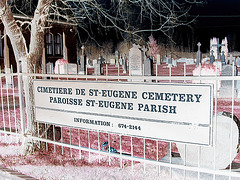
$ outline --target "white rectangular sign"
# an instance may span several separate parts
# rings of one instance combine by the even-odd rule
[[[36,115],[36,121],[78,128],[85,128],[129,135],[139,136],[149,138],[154,138],[169,141],[189,143],[203,145],[211,145],[212,131],[212,119],[213,97],[212,85],[202,84],[176,84],[168,83],[160,84],[103,82],[75,81],[34,80],[35,109]]]

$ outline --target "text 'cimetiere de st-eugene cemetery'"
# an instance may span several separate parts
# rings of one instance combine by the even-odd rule
[[[177,106],[164,103],[165,102],[170,102],[193,103],[200,103],[202,95],[200,94],[181,93],[161,92],[156,92],[150,91],[152,92],[144,91],[138,94],[138,91],[122,90],[104,89],[98,90],[100,89],[89,89],[87,90],[83,88],[80,89],[76,88],[71,88],[47,87],[37,86],[37,93],[57,94],[54,96],[49,96],[49,103],[58,104],[63,104],[67,105],[80,106],[92,107],[109,109],[134,110],[134,107],[136,107],[138,111],[176,114],[177,112]],[[136,100],[140,100],[139,102],[135,101],[129,101],[129,99]],[[154,103],[140,103],[145,101]],[[82,96],[87,96],[88,98],[83,99]],[[67,95],[65,98],[61,95]],[[134,106],[134,103],[137,103],[137,106]],[[128,99],[128,101],[124,101],[124,99]],[[77,95],[81,98],[76,98]],[[71,97],[72,94],[75,97]],[[56,96],[60,94],[61,96]],[[101,99],[95,97],[100,97]]]

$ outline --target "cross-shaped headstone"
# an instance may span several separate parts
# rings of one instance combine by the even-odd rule
[[[201,43],[199,41],[197,45],[198,47],[198,51],[200,51],[200,49]]]
[[[86,68],[85,70],[86,63],[85,48],[83,45],[82,48],[81,46],[82,52],[80,61],[80,65],[79,67],[78,65],[79,71],[78,73],[81,74],[85,74],[85,72]],[[79,61],[78,64],[79,65]]]
[[[224,46],[226,46],[224,44],[220,44],[219,42],[219,38],[217,38],[217,44],[212,44],[212,46],[216,46],[217,48],[217,59],[220,59],[219,47]]]
[[[119,55],[118,51],[115,51],[115,60],[118,61]]]
[[[126,54],[124,54],[123,59],[122,66],[123,64],[123,73],[126,73],[127,71],[127,59]]]
[[[115,51],[115,66],[117,67],[119,64],[119,52],[117,51]]]
[[[240,67],[240,58],[238,56],[236,59],[236,63],[237,67]]]
[[[197,67],[201,62],[201,58],[202,60],[200,48],[201,44],[199,41],[197,45],[198,47],[197,56],[197,60],[196,64],[197,62]]]
[[[97,59],[97,64],[102,64],[102,57],[99,53],[98,61]]]
[[[167,62],[167,52],[165,50],[165,53],[163,61],[164,62],[168,63]]]
[[[146,58],[147,60],[146,53],[148,50],[148,48],[144,46],[144,47],[141,48],[141,49],[143,53],[143,59],[145,62]]]
[[[215,60],[215,58],[213,54],[213,52],[215,51],[211,50],[210,62],[212,65]]]
[[[84,53],[85,47],[83,46],[81,47],[82,51],[82,55],[84,55]]]
[[[168,67],[172,67],[172,57],[170,55],[167,60]]]
[[[225,64],[225,58],[224,51],[222,51],[221,60],[222,64]]]

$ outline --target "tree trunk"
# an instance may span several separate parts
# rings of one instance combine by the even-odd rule
[[[52,0],[40,0],[34,14],[34,17],[31,23],[31,34],[30,39],[29,52],[26,60],[27,64],[23,65],[25,70],[25,67],[28,73],[32,73],[38,70],[39,66],[37,66],[38,62],[40,64],[42,58],[42,54],[44,41],[44,34],[46,21],[48,16],[48,12],[50,5],[52,2]],[[27,113],[27,133],[32,136],[38,136],[38,131],[40,134],[45,131],[45,126],[41,123],[37,128],[37,124],[35,121],[34,107],[33,86],[33,77],[29,76],[23,78],[24,84],[25,93],[25,97]],[[24,154],[32,153],[37,147],[41,146],[39,142],[35,142],[27,139],[26,143],[24,146],[23,151],[24,149]]]

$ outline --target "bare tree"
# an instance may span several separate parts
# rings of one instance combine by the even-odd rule
[[[0,9],[1,19],[7,34],[11,42],[17,64],[21,64],[22,72],[27,73],[32,73],[34,65],[41,59],[42,54],[43,50],[44,36],[44,28],[48,17],[49,9],[52,3],[52,0],[40,0],[36,8],[33,19],[30,23],[31,27],[31,39],[29,49],[27,47],[26,41],[23,35],[21,27],[17,22],[14,17],[10,7],[7,0],[2,0],[0,3]],[[32,81],[31,77],[24,77],[23,81],[24,83],[25,97],[27,113],[27,118],[28,126],[27,133],[34,135],[36,135],[36,126],[34,122],[33,98],[33,94]],[[28,146],[31,147],[33,146]]]
[[[67,18],[68,21],[73,21],[77,23],[82,30],[85,30],[89,35],[89,37],[93,37],[93,34],[91,34],[91,25],[99,26],[105,29],[113,28],[117,30],[125,37],[127,36],[130,38],[135,40],[141,38],[143,33],[162,32],[166,36],[171,39],[173,29],[179,26],[183,26],[190,25],[195,19],[189,17],[188,13],[192,6],[197,6],[198,4],[202,4],[204,0],[195,0],[191,1],[185,0],[111,0],[107,1],[101,0],[92,0],[88,1],[80,0],[69,1],[69,0],[65,1],[61,1],[62,4],[60,9],[55,6],[54,13],[60,15],[63,11],[63,6],[65,12],[70,10],[72,15]]]
[[[91,25],[98,26],[104,29],[113,28],[122,33],[122,35],[131,38],[141,37],[141,33],[149,32],[160,31],[169,36],[168,32],[175,27],[182,25],[187,25],[191,22],[188,18],[188,11],[192,4],[199,4],[197,0],[188,2],[185,0],[111,0],[107,1],[99,0],[32,0],[24,0],[20,1],[16,0],[0,0],[0,17],[5,28],[7,36],[9,37],[12,45],[16,61],[22,65],[22,71],[25,73],[32,73],[35,65],[41,61],[44,41],[44,34],[48,19],[55,20],[63,20],[69,22],[73,22],[79,25],[89,36],[94,38],[93,33],[91,33]],[[32,77],[24,77],[24,85],[27,114],[28,129],[24,132],[34,136],[37,134],[36,130],[36,125],[34,121],[33,98]],[[22,23],[28,23],[30,27],[30,44],[28,49],[28,47],[21,28]],[[20,22],[15,20],[13,13],[19,13],[25,16],[31,16],[31,21],[24,21]],[[26,152],[32,152],[32,148],[26,148]],[[35,146],[27,146],[31,147]]]

